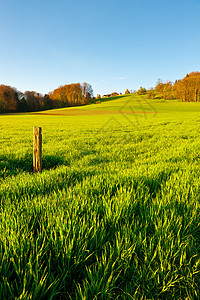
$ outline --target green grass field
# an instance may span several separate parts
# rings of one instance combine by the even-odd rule
[[[145,96],[127,95],[82,107],[53,110],[35,114],[21,114],[0,116],[0,199],[1,203],[0,224],[0,299],[165,299],[200,299],[200,126],[200,103],[182,103],[178,101],[146,100]],[[41,126],[43,131],[43,172],[39,174],[32,174],[32,136],[33,126]]]

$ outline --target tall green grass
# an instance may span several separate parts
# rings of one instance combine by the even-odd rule
[[[200,105],[195,103],[180,103],[176,101],[153,102],[149,103],[143,98],[129,96],[102,103],[101,109],[110,110],[109,106],[115,106],[116,111],[125,106],[124,110],[152,111],[151,114],[133,114],[74,116],[17,115],[0,117],[0,132],[1,136],[0,155],[0,197],[1,201],[0,222],[0,299],[198,299],[200,295],[200,175],[200,132]],[[39,174],[32,174],[32,126],[43,126],[43,172]],[[78,109],[94,109],[90,106]]]

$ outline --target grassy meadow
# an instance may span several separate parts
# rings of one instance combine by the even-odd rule
[[[144,96],[128,95],[105,100],[100,104],[92,104],[88,106],[47,111],[38,113],[7,115],[0,115],[0,205],[0,299],[175,299],[200,299],[200,129],[200,103],[183,103],[173,100],[147,100]],[[43,172],[39,174],[32,174],[32,138],[33,126],[41,126],[43,137]]]

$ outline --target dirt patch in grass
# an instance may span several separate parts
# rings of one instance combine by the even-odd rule
[[[92,110],[89,111],[85,110],[79,110],[73,109],[75,110],[69,110],[63,111],[58,113],[58,112],[40,113],[32,113],[30,114],[39,115],[52,115],[65,116],[69,116],[86,115],[107,115],[112,114],[116,115],[123,114],[148,114],[155,113],[155,111],[116,111],[106,110],[102,111]]]

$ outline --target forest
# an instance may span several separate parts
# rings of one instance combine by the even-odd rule
[[[158,80],[158,82],[155,88],[147,91],[147,98],[152,99],[175,99],[179,99],[183,102],[199,102],[200,100],[200,72],[190,72],[192,73],[186,75],[183,79],[179,80],[176,80],[174,84],[170,81],[165,82],[165,83],[160,80]]]
[[[77,83],[70,84],[59,87],[53,91],[47,94],[43,95],[35,91],[26,91],[23,93],[19,91],[15,88],[10,86],[4,85],[0,85],[0,113],[25,112],[37,111],[71,106],[75,106],[82,105],[90,103],[93,99],[93,90],[91,85],[85,82],[83,84]]]

